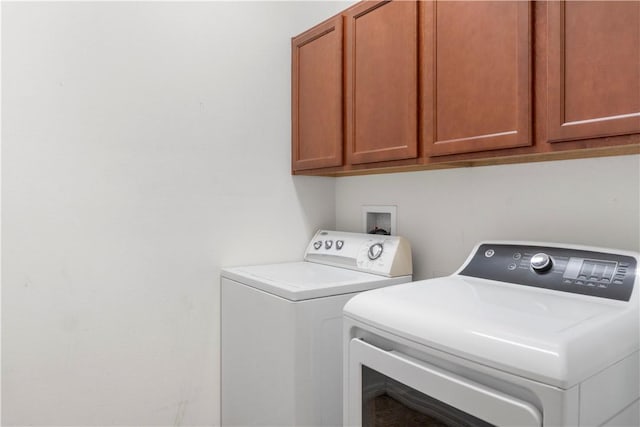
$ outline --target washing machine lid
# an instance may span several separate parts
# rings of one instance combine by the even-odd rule
[[[420,344],[488,366],[561,388],[567,389],[639,349],[639,329],[638,292],[627,302],[553,291],[482,279],[454,275],[447,277],[410,283],[357,295],[348,302],[344,309],[345,315],[365,324]]]
[[[284,263],[238,267],[222,269],[221,276],[257,289],[267,292],[292,301],[297,301],[358,292],[410,281],[412,276],[404,276],[389,278],[373,274],[360,272],[349,269],[319,264],[311,262],[292,262]]]

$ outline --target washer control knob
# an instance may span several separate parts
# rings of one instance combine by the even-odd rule
[[[382,243],[375,243],[369,247],[368,254],[368,256],[370,260],[374,260],[378,259],[381,255],[383,251],[383,247]]]
[[[325,247],[326,249],[330,249],[332,246],[333,245],[333,241],[331,240],[326,240],[325,243]]]
[[[337,240],[336,243],[336,248],[337,250],[341,250],[344,245],[344,241],[342,240]]]
[[[544,272],[548,270],[552,267],[552,260],[550,256],[544,253],[536,253],[531,259],[530,264],[532,269],[536,272],[540,273]]]
[[[316,250],[319,250],[322,246],[322,241],[319,240],[319,241],[314,242],[313,245]]]

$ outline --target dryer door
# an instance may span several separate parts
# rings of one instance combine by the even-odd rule
[[[542,426],[542,415],[533,405],[418,360],[394,351],[386,351],[357,339],[351,339],[349,346],[349,359],[345,395],[345,425],[353,426],[400,425],[424,425],[467,426]]]

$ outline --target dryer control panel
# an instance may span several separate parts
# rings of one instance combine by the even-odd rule
[[[479,245],[458,274],[473,277],[554,290],[624,301],[629,301],[632,294],[637,272],[637,255],[601,249],[581,249],[574,246],[569,248],[553,246],[500,243],[484,243]]]
[[[356,270],[389,277],[412,275],[412,263],[411,250],[408,240],[400,236],[379,235],[322,230],[318,230],[308,245],[304,257],[305,261],[313,262]]]

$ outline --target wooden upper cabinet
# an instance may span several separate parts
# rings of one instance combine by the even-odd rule
[[[421,1],[422,11],[422,136],[426,156],[434,156],[482,151],[532,145],[531,73],[532,42],[531,3],[526,1]]]
[[[342,17],[335,17],[292,39],[292,171],[338,166],[343,165],[343,98],[342,94],[343,52],[343,32]]]
[[[417,1],[369,1],[360,3],[345,12],[346,55],[345,59],[346,143],[347,163],[354,164],[413,158],[418,156],[417,131],[417,98],[418,94],[417,49],[418,40],[417,33]]]
[[[554,1],[547,4],[547,44],[548,58],[547,97],[547,134],[550,142],[635,133],[640,132],[640,1],[576,1],[560,2]]]

